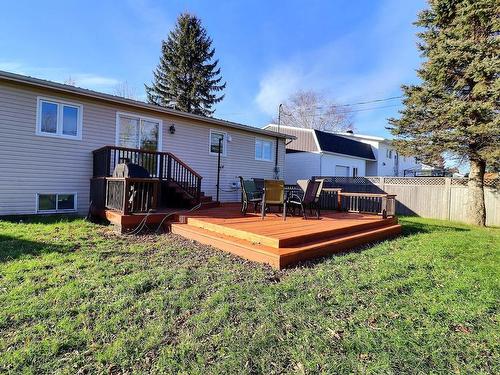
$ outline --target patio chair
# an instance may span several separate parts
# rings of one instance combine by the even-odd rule
[[[309,180],[305,187],[304,193],[302,197],[296,194],[291,195],[288,199],[288,205],[294,208],[300,205],[301,213],[304,219],[307,219],[306,212],[306,208],[308,207],[312,213],[313,207],[316,211],[316,218],[319,219],[320,217],[320,210],[319,197],[321,193],[321,189],[323,182],[322,180]]]
[[[241,188],[242,188],[241,208],[241,212],[245,215],[247,211],[248,207],[250,203],[254,204],[254,212],[257,212],[258,205],[262,203],[262,194],[263,196],[262,190],[258,190],[255,185],[254,181],[248,180],[244,180],[242,176],[239,176]]]
[[[264,190],[264,182],[265,180],[261,178],[254,178],[252,179],[254,183],[257,190],[258,191],[263,192]]]
[[[272,206],[283,206],[283,220],[286,220],[286,206],[287,202],[285,198],[284,181],[278,180],[264,180],[264,191],[262,201],[261,212],[261,216],[263,220],[266,213],[266,209]]]

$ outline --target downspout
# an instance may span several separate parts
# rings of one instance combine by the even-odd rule
[[[274,166],[275,179],[279,179],[279,174],[278,159],[279,143],[279,139],[280,138],[276,137],[275,158],[275,168]]]
[[[324,155],[323,152],[320,152],[319,165],[319,176],[321,177],[323,176],[322,171],[322,159]]]

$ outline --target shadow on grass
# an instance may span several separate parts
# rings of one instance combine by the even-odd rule
[[[327,259],[333,257],[342,257],[354,253],[360,253],[383,242],[400,239],[409,236],[417,234],[426,234],[436,232],[463,232],[470,231],[470,229],[456,226],[451,226],[443,222],[443,224],[435,223],[421,223],[403,219],[399,221],[402,226],[402,231],[400,235],[390,237],[358,246],[347,250],[317,258],[316,259],[306,260],[286,268],[286,269],[291,270],[295,268],[313,268]]]
[[[470,231],[470,229],[461,227],[455,226],[450,225],[445,222],[443,224],[435,223],[424,223],[416,222],[409,220],[402,219],[399,223],[402,225],[402,231],[401,236],[405,237],[411,235],[423,233],[444,232],[459,232]]]
[[[4,216],[0,216],[0,222],[2,221],[17,224],[52,224],[62,222],[71,222],[83,219],[81,218],[83,217],[72,214],[71,215],[65,214],[53,214],[49,215],[18,215]]]
[[[0,234],[0,263],[7,262],[28,255],[36,256],[51,253],[67,253],[76,250],[75,246],[71,244],[66,245],[62,245],[35,241],[17,238],[17,237],[8,236]]]

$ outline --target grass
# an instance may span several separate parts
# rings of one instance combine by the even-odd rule
[[[254,264],[171,235],[128,237],[115,234],[109,229],[77,219],[34,218],[23,222],[0,221],[0,372],[5,373],[232,373],[499,373],[500,230],[474,228],[454,223],[416,218],[403,218],[404,236],[362,250],[332,257],[284,271],[275,271],[265,266]]]

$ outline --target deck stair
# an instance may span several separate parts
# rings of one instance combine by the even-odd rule
[[[280,269],[302,261],[332,254],[397,235],[401,232],[401,228],[396,217],[386,219],[373,215],[333,212],[324,212],[321,220],[304,220],[300,217],[291,217],[284,221],[276,215],[268,215],[263,221],[257,214],[248,214],[243,217],[238,211],[238,206],[224,205],[218,208],[180,215],[177,222],[171,223],[171,231],[182,236],[217,248],[234,254],[250,260],[269,264],[274,267]]]

